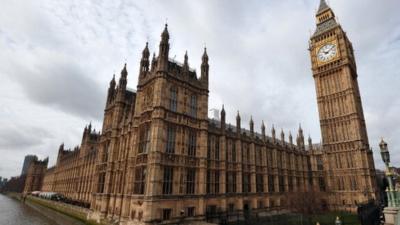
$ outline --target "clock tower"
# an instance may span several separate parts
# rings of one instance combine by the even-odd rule
[[[310,40],[310,51],[313,75],[315,82],[322,138],[322,142],[324,153],[324,166],[328,195],[328,207],[338,209],[355,208],[357,204],[375,198],[376,194],[375,170],[372,152],[369,146],[366,127],[357,78],[357,70],[352,45],[345,32],[335,18],[335,14],[325,1],[321,0],[316,16],[317,27]]]

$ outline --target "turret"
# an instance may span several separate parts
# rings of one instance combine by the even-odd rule
[[[60,161],[64,151],[64,143],[62,143],[59,147],[57,158],[56,166]]]
[[[208,58],[209,60],[207,53],[206,48],[204,48],[204,52],[202,57],[201,72],[201,76],[200,78],[203,83],[207,85],[208,85],[209,77],[209,69]]]
[[[285,135],[283,129],[281,129],[281,142],[284,143],[285,141]]]
[[[151,63],[151,69],[153,72],[156,68],[156,60],[155,53],[153,53],[153,55]]]
[[[127,81],[127,74],[128,76],[127,67],[126,69],[127,64],[125,62],[123,69],[121,71],[121,76],[119,80],[119,88],[121,88],[126,89]]]
[[[221,120],[221,128],[222,132],[225,132],[226,120],[226,114],[224,109],[224,105],[222,105],[222,109],[220,114]]]
[[[115,79],[115,75],[114,73],[113,77],[110,82],[108,90],[107,99],[107,104],[111,103],[112,101],[115,97],[115,90],[116,84]]]
[[[120,77],[118,86],[117,91],[117,101],[124,101],[126,88],[127,83],[127,79],[128,71],[127,73],[126,62],[121,72],[121,77]]]
[[[254,136],[254,123],[252,117],[253,116],[251,116],[249,124],[250,128],[250,132],[251,136]]]
[[[183,71],[184,73],[188,73],[189,72],[189,68],[188,57],[187,51],[186,50],[184,57]]]
[[[308,145],[310,150],[312,150],[312,140],[310,136],[308,138]]]
[[[146,74],[149,70],[149,59],[150,53],[148,47],[148,42],[146,42],[146,45],[142,53],[142,57],[140,63],[140,67],[139,76],[145,76]]]
[[[165,26],[164,30],[161,35],[161,41],[159,45],[158,65],[158,70],[162,71],[166,71],[168,70],[168,66],[169,48],[169,37],[168,26],[166,23]]]
[[[291,132],[289,132],[289,141],[290,145],[293,145],[293,138]]]
[[[240,135],[241,129],[241,120],[240,115],[238,110],[236,118],[236,122],[237,134]]]
[[[301,125],[300,123],[298,131],[297,144],[300,148],[304,148],[305,142],[304,143],[304,138],[303,131],[301,127]]]
[[[263,139],[264,141],[266,136],[265,130],[265,128],[266,130],[265,125],[263,120],[261,126],[261,131]]]
[[[82,140],[82,144],[83,143],[85,139],[88,134],[88,129],[86,125],[83,132]]]
[[[271,133],[273,141],[275,141],[276,137],[276,132],[273,124],[272,126]]]
[[[64,150],[64,143],[62,143],[59,147],[59,152],[65,151]]]

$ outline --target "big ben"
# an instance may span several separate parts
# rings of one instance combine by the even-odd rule
[[[315,82],[324,154],[324,164],[326,175],[327,190],[329,207],[338,209],[353,208],[358,204],[375,198],[376,184],[373,157],[369,144],[357,77],[357,68],[352,44],[348,38],[346,33],[336,19],[333,11],[324,0],[321,0],[316,16],[317,27],[310,40],[310,51],[313,75]]]

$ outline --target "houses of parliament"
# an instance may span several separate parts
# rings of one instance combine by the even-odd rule
[[[65,149],[63,144],[59,147],[56,165],[47,169],[47,160],[32,162],[29,167],[24,193],[38,190],[56,192],[90,205],[92,219],[118,220],[122,224],[146,224],[197,220],[204,221],[208,215],[235,212],[242,215],[250,211],[265,215],[274,210],[292,210],[296,196],[304,195],[314,199],[313,204],[328,210],[355,210],[358,203],[377,198],[374,162],[369,145],[357,77],[357,69],[352,44],[325,0],[321,0],[316,16],[316,29],[309,42],[309,51],[316,90],[322,138],[322,144],[313,144],[311,138],[305,138],[301,126],[295,138],[290,133],[287,138],[283,132],[276,133],[274,127],[266,127],[264,122],[256,126],[251,118],[248,131],[242,127],[241,114],[237,113],[235,125],[228,125],[223,107],[218,120],[208,118],[209,77],[213,76],[209,66],[209,57],[205,48],[202,57],[200,75],[190,68],[187,53],[182,64],[169,58],[170,45],[167,24],[162,32],[158,53],[151,56],[147,43],[142,53],[136,92],[127,89],[128,73],[126,63],[117,81],[115,76],[110,80],[104,112],[104,118],[101,131],[95,131],[90,125],[84,128],[81,145],[73,149]]]

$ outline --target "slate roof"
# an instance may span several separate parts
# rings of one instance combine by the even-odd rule
[[[339,26],[339,25],[334,18],[332,18],[322,23],[317,25],[317,28],[313,35],[314,36],[316,36],[325,32],[326,31],[327,31],[335,27]]]
[[[325,0],[320,0],[320,3],[319,8],[317,14],[322,12],[323,11],[327,9],[329,9],[329,7]]]

